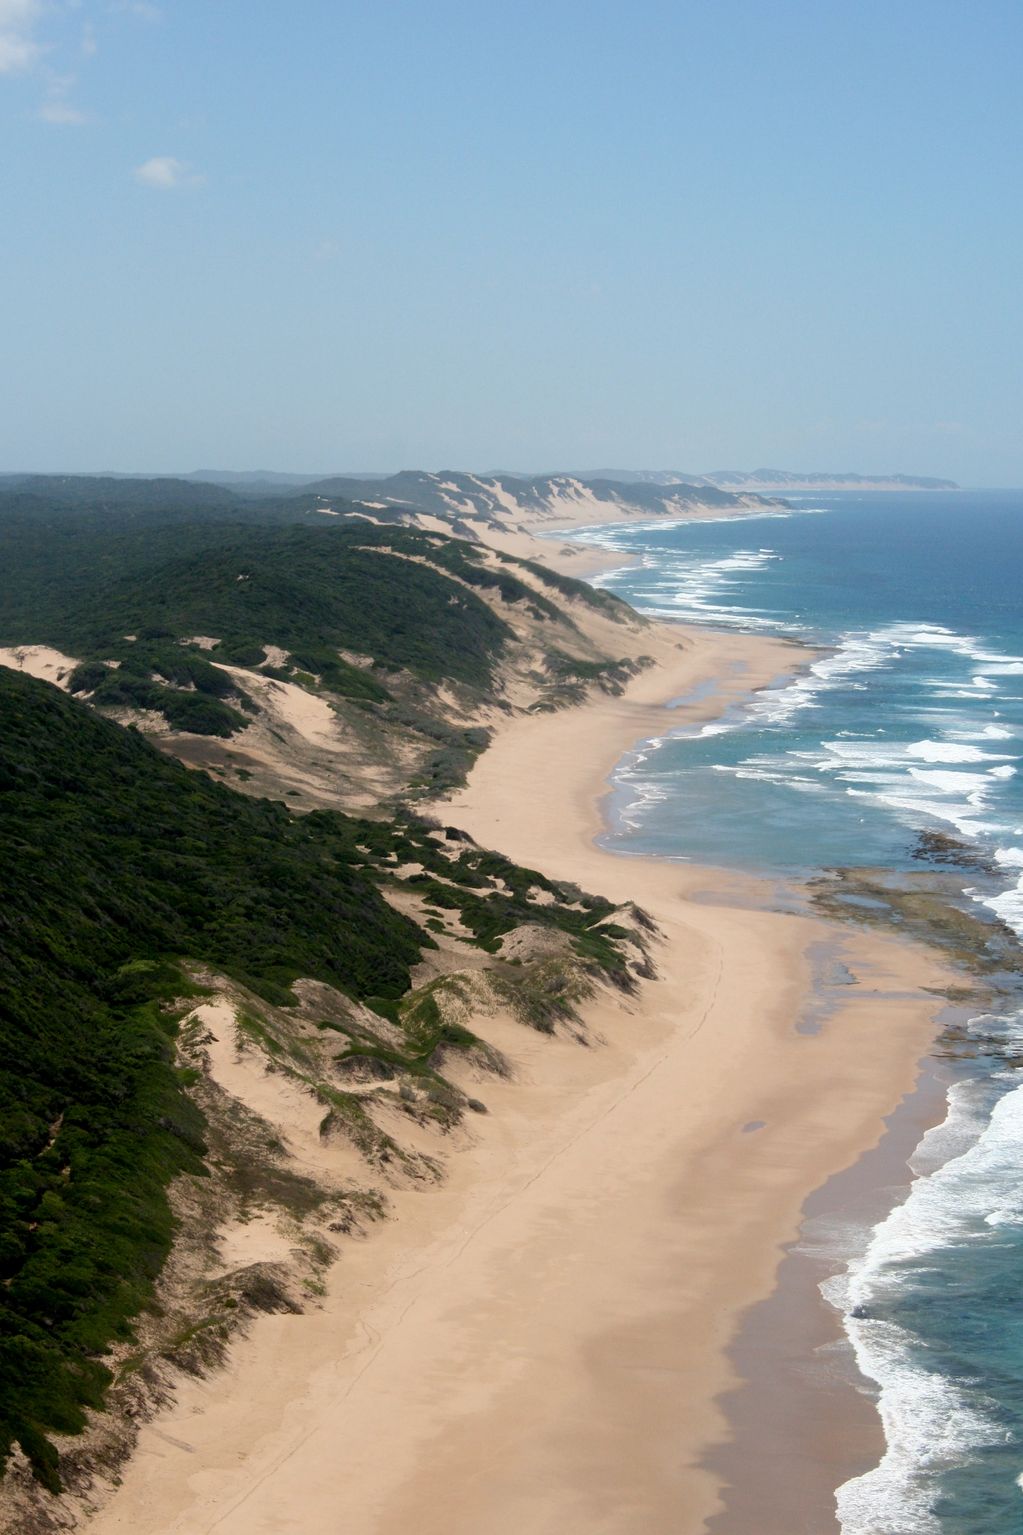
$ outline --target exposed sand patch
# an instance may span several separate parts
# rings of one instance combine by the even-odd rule
[[[23,646],[0,648],[0,665],[16,670],[23,671],[32,676],[49,682],[66,691],[69,676],[79,664],[78,660],[67,656],[53,648],[43,645]]]
[[[101,711],[106,717],[127,728],[133,726],[149,737],[168,737],[172,734],[170,725],[163,714],[157,711],[135,708],[116,708]]]
[[[304,808],[331,806],[356,811],[372,808],[382,797],[405,784],[418,759],[416,749],[401,733],[341,700],[338,712],[324,699],[296,684],[269,677],[261,671],[215,663],[255,700],[260,710],[243,731],[227,741],[172,733],[159,744],[188,765],[204,768],[236,787],[271,798],[292,797]],[[276,657],[284,658],[285,652],[276,649]]]
[[[450,521],[426,512],[420,512],[415,515],[415,526],[423,531],[430,532],[450,538],[452,534],[452,529]],[[452,501],[452,508],[456,513],[463,512],[466,508],[466,504]],[[470,513],[474,509],[469,507]]]
[[[299,734],[311,746],[326,750],[336,750],[342,742],[338,718],[326,700],[308,692],[299,685],[264,676],[259,672],[220,663],[213,663],[257,699],[263,708]]]
[[[209,1059],[210,1076],[221,1088],[275,1128],[287,1152],[298,1165],[321,1179],[325,1174],[331,1181],[365,1175],[365,1169],[356,1152],[341,1140],[323,1141],[319,1129],[327,1111],[312,1093],[283,1072],[270,1070],[266,1053],[255,1044],[246,1045],[238,1027],[236,1006],[226,997],[197,1006],[192,1015],[210,1035],[204,1046]]]
[[[227,1272],[254,1264],[288,1261],[295,1243],[279,1230],[278,1222],[268,1214],[260,1213],[245,1221],[234,1221],[218,1234],[217,1245],[222,1270]]]

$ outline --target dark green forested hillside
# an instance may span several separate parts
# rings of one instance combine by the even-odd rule
[[[241,640],[281,645],[289,650],[341,648],[371,657],[382,668],[485,684],[508,631],[486,604],[433,565],[432,556],[446,542],[418,533],[370,528],[328,529],[243,530],[210,548],[164,563],[154,570],[112,580],[65,615],[59,634],[63,642],[92,650],[117,643],[125,633],[162,629],[175,638],[201,632],[235,644]]]
[[[619,619],[632,615],[619,599],[531,562],[496,556],[502,570],[488,570],[479,545],[398,526],[378,527],[360,517],[316,518],[310,525],[296,515],[294,502],[284,503],[290,516],[267,523],[264,503],[205,506],[127,503],[106,507],[0,494],[0,567],[6,572],[0,610],[0,644],[44,642],[85,645],[99,637],[118,637],[122,624],[152,622],[146,593],[156,594],[170,626],[208,620],[235,634],[248,618],[310,638],[317,609],[342,630],[352,623],[351,587],[359,591],[357,551],[375,549],[421,561],[511,602],[526,600],[551,617],[552,601],[521,581],[524,569],[554,596],[569,597]],[[256,590],[233,591],[226,569],[242,557],[260,578]],[[415,617],[430,593],[409,588]],[[331,606],[330,583],[339,571],[345,587]],[[309,612],[282,607],[293,596],[312,603]],[[392,569],[388,578],[400,588],[412,578]],[[398,650],[396,665],[411,665],[416,657]],[[273,568],[282,558],[292,563],[288,577]],[[374,633],[353,632],[349,639],[371,641]],[[219,590],[207,589],[207,564]]]
[[[451,740],[443,722],[422,715],[422,685],[451,680],[491,697],[498,665],[507,653],[515,614],[575,631],[563,599],[589,604],[616,619],[629,610],[581,583],[471,543],[399,526],[378,527],[364,520],[270,527],[214,521],[129,523],[112,513],[110,522],[70,511],[35,520],[0,516],[0,565],[6,572],[0,604],[0,645],[49,643],[83,660],[70,685],[101,709],[159,711],[174,730],[226,738],[244,729],[256,709],[243,684],[212,663],[265,667],[269,644],[287,652],[287,668],[269,674],[310,683],[314,676],[327,691],[383,710],[403,726],[421,724],[453,762],[479,749],[479,740]],[[395,674],[402,671],[417,698],[410,699],[395,700]],[[197,654],[192,641],[198,634],[216,642],[208,655]],[[364,658],[355,665],[339,652]]]
[[[198,483],[169,476],[157,477],[40,474],[0,475],[0,499],[19,497],[28,505],[46,506],[58,512],[76,512],[87,509],[103,512],[127,510],[136,515],[152,510],[167,511],[237,507],[241,500],[227,488],[210,483]]]
[[[87,692],[98,707],[157,710],[178,730],[227,737],[245,726],[252,705],[242,688],[209,661],[251,666],[263,663],[269,643],[288,651],[291,670],[316,675],[329,690],[367,703],[385,704],[391,696],[387,674],[403,670],[421,682],[447,679],[488,691],[511,630],[476,591],[525,605],[539,619],[556,617],[554,603],[505,568],[489,569],[476,546],[400,528],[381,529],[366,523],[273,528],[217,522],[105,527],[69,514],[51,520],[0,519],[0,565],[6,570],[0,612],[0,644],[52,643],[85,661],[74,677],[73,691]],[[220,641],[209,659],[181,649],[197,633]],[[349,664],[338,654],[342,649],[372,659],[371,668]]]
[[[118,642],[125,632],[162,627],[176,635],[201,632],[234,639],[245,636],[279,644],[333,643],[374,656],[384,665],[447,675],[454,666],[482,676],[505,631],[486,606],[448,581],[441,570],[414,563],[442,552],[452,573],[473,568],[472,547],[407,530],[358,526],[268,529],[217,524],[184,525],[108,535],[68,533],[65,545],[49,529],[34,542],[22,527],[0,523],[0,544],[8,573],[0,622],[0,641],[18,643],[40,640],[89,650]],[[389,551],[405,557],[383,563]]]
[[[130,657],[123,647],[126,633],[176,639],[199,633],[214,635],[235,651],[269,643],[309,653],[342,648],[371,657],[382,668],[485,685],[509,631],[489,607],[464,585],[495,588],[508,601],[523,600],[536,612],[554,616],[554,606],[509,572],[490,572],[482,566],[474,546],[404,529],[381,529],[370,526],[267,529],[206,524],[108,534],[0,523],[0,556],[5,556],[7,575],[0,620],[0,643],[49,642],[84,656]]]
[[[168,1022],[156,1000],[181,988],[172,963],[181,954],[211,963],[271,999],[285,1000],[291,979],[316,976],[355,996],[401,996],[425,935],[389,908],[356,865],[353,825],[341,816],[319,816],[314,828],[276,804],[243,798],[159,756],[139,735],[108,723],[46,684],[0,668],[0,1320],[0,1453],[18,1439],[40,1473],[53,1473],[47,1430],[76,1430],[84,1403],[98,1403],[105,1381],[101,1350],[145,1300],[169,1245],[172,1228],[164,1188],[175,1171],[200,1165],[202,1128],[175,1073]]]

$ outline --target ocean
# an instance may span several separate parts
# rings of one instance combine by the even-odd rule
[[[835,495],[792,498],[792,512],[748,519],[581,529],[573,536],[635,558],[597,579],[643,612],[670,619],[786,635],[821,648],[796,679],[782,679],[718,721],[647,741],[619,766],[612,784],[610,848],[794,878],[808,878],[830,869],[886,869],[910,877],[928,848],[951,860],[955,902],[1023,939],[1023,539],[1023,491]],[[948,1086],[946,1119],[926,1133],[911,1162],[914,1179],[876,1226],[840,1234],[841,1266],[822,1291],[840,1315],[860,1372],[873,1386],[888,1448],[878,1466],[837,1490],[838,1520],[844,1535],[1016,1535],[1023,1529],[1023,1076],[1023,1000],[1015,1000],[1010,975],[994,1011],[968,1018]]]

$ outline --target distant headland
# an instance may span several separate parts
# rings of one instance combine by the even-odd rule
[[[606,469],[591,472],[593,477],[626,482],[638,481],[659,484],[683,483],[731,491],[755,493],[773,493],[856,490],[869,491],[948,491],[961,489],[955,480],[900,474],[864,475],[853,472],[800,472],[759,467],[753,471],[719,470],[704,474],[693,474],[680,471],[622,471]]]

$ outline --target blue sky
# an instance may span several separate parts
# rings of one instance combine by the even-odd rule
[[[4,402],[0,417],[0,469],[342,469],[775,466],[943,474],[971,484],[1023,484],[1021,101],[1023,6],[1019,1],[831,0],[458,0],[333,0],[0,0],[0,93]]]

